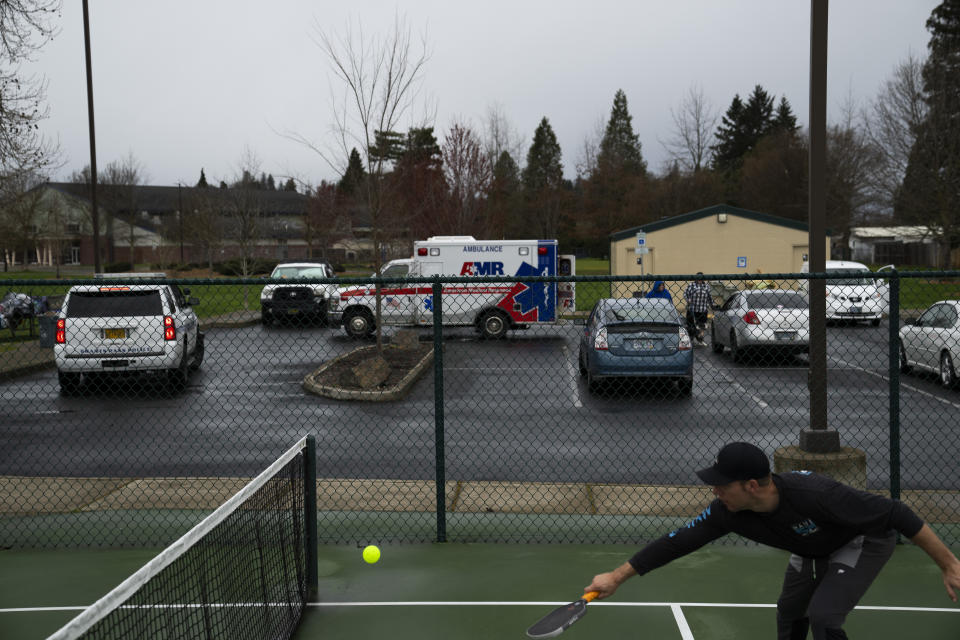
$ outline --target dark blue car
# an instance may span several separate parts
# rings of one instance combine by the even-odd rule
[[[581,375],[586,376],[589,389],[594,390],[598,381],[605,378],[622,377],[660,378],[675,380],[681,393],[688,396],[692,391],[693,379],[693,352],[692,343],[683,319],[670,300],[662,298],[642,298],[620,299],[605,298],[598,301],[592,311],[580,338],[579,353],[579,368]]]

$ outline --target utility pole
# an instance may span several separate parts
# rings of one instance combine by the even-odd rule
[[[96,274],[102,271],[99,244],[99,220],[97,200],[97,173],[95,140],[94,111],[89,19],[88,0],[82,0],[83,13],[86,71],[88,103],[89,136],[90,142],[90,163],[91,181],[90,185],[92,216],[94,260],[94,269]]]
[[[828,0],[811,0],[810,72],[809,107],[809,226],[809,273],[825,273],[826,145],[827,62]],[[839,433],[828,428],[826,346],[826,295],[825,280],[812,278],[808,281],[810,336],[809,362],[810,424],[800,435],[800,450],[816,453],[827,453],[840,451]]]

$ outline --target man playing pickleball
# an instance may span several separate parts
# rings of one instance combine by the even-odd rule
[[[862,491],[806,471],[771,475],[767,457],[761,449],[749,443],[735,442],[722,447],[713,465],[696,473],[704,483],[711,485],[716,498],[695,520],[647,545],[616,570],[595,576],[584,592],[597,591],[600,599],[610,596],[629,577],[644,574],[731,532],[792,553],[777,604],[778,640],[804,640],[812,628],[814,640],[847,639],[842,627],[848,613],[853,609],[893,553],[898,531],[924,550],[941,568],[947,593],[955,603],[960,585],[960,562],[925,523],[901,502]]]

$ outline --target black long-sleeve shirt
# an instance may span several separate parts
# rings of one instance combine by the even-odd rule
[[[744,511],[733,512],[727,509],[719,499],[715,500],[697,517],[687,525],[661,537],[636,553],[629,561],[637,573],[641,575],[691,552],[728,533],[737,533],[751,540],[789,551],[800,556],[813,558],[826,557],[859,535],[883,536],[895,529],[910,539],[923,527],[923,521],[907,507],[898,501],[852,488],[826,477],[809,472],[791,472],[771,476],[779,494],[779,504],[775,510],[767,513]]]

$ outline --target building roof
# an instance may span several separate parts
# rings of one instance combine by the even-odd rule
[[[808,225],[804,222],[739,208],[727,205],[715,205],[710,207],[660,220],[610,234],[610,240],[614,242],[635,236],[637,232],[652,232],[723,213],[783,227],[808,232]],[[832,235],[828,229],[825,234]]]
[[[225,200],[235,191],[229,189],[168,186],[151,186],[139,185],[133,187],[135,207],[139,211],[146,211],[152,214],[169,214],[180,210],[182,202],[201,196],[214,199],[221,198]],[[308,197],[303,194],[290,191],[274,191],[264,190],[255,192],[262,202],[263,210],[269,215],[301,215],[306,211]],[[90,185],[85,183],[73,183],[51,182],[43,185],[78,199],[86,201],[90,200]],[[117,191],[128,187],[98,184],[98,206],[109,207],[112,200],[119,200]],[[124,192],[123,199],[129,199],[128,195]],[[185,210],[189,204],[183,204]],[[124,210],[121,205],[118,210]]]
[[[931,237],[935,235],[934,231],[926,226],[889,226],[885,227],[851,227],[851,235],[863,239],[913,239],[918,240]]]

